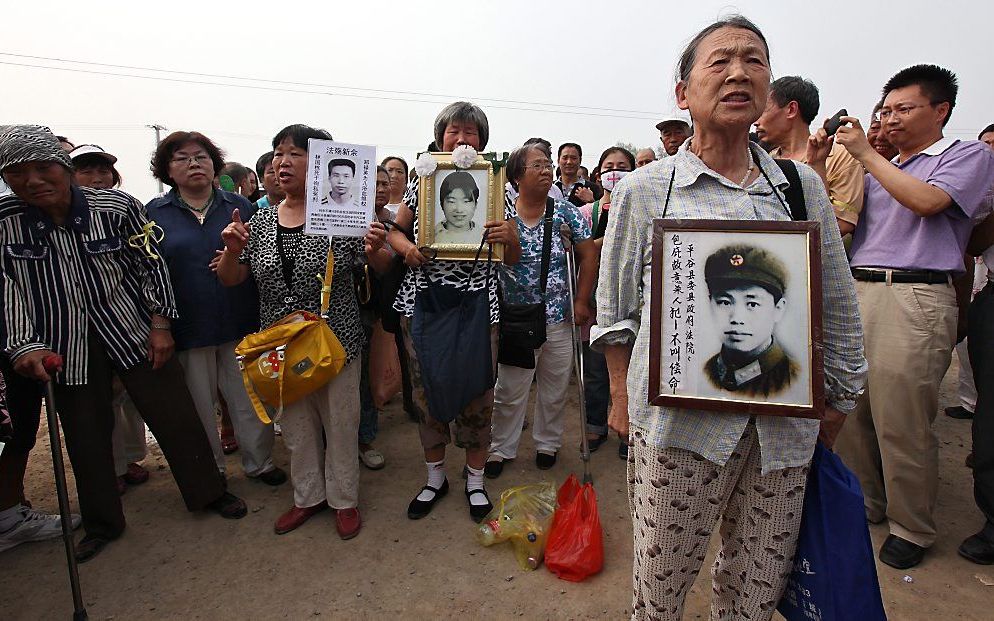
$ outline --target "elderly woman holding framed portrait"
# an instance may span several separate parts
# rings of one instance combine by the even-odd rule
[[[218,277],[226,286],[236,286],[252,276],[258,285],[260,326],[269,326],[290,314],[302,310],[313,315],[321,315],[322,279],[314,276],[325,273],[330,253],[335,271],[329,287],[327,322],[345,352],[345,362],[340,372],[320,388],[285,406],[281,420],[282,436],[290,452],[291,478],[294,490],[294,505],[276,520],[274,530],[278,535],[290,532],[329,506],[335,510],[336,529],[343,540],[354,537],[360,531],[361,521],[358,509],[359,459],[357,441],[360,416],[359,392],[360,358],[364,337],[351,268],[364,249],[363,239],[354,237],[330,237],[304,234],[308,139],[332,140],[328,132],[303,125],[288,125],[273,138],[273,165],[285,197],[278,205],[259,211],[246,224],[235,209],[230,223],[221,234],[226,246],[217,268]],[[379,222],[372,223],[364,241],[373,266],[383,269],[387,265],[380,253],[386,232]]]
[[[766,106],[771,74],[769,48],[760,29],[742,16],[730,16],[707,26],[690,41],[679,60],[676,90],[677,104],[694,118],[695,134],[672,157],[630,173],[615,188],[602,251],[597,296],[597,325],[592,332],[592,348],[604,351],[609,369],[612,404],[608,425],[630,438],[628,475],[634,533],[633,618],[681,619],[685,597],[701,566],[713,528],[720,518],[722,541],[713,569],[712,613],[738,618],[769,619],[775,611],[791,571],[800,523],[808,468],[818,438],[830,447],[864,385],[866,368],[856,302],[855,291],[831,205],[819,176],[803,163],[794,167],[803,195],[801,206],[787,179],[786,164],[779,164],[748,140],[749,129]],[[806,219],[820,224],[820,246],[824,340],[824,419],[751,414],[748,403],[731,401],[715,411],[649,405],[651,317],[657,304],[647,294],[653,277],[663,276],[672,290],[670,256],[661,275],[650,271],[654,218],[779,222],[792,220],[806,206]],[[728,258],[729,268],[751,267],[750,257],[734,253]],[[697,288],[697,306],[708,307],[707,287]],[[694,269],[702,272],[704,255]],[[709,355],[702,351],[696,367]]]
[[[415,385],[414,398],[420,409],[419,431],[427,468],[427,482],[408,506],[408,518],[417,520],[428,515],[437,501],[448,492],[449,486],[445,469],[446,446],[454,436],[455,444],[466,451],[467,484],[465,489],[470,516],[478,522],[493,508],[483,482],[484,468],[488,452],[494,389],[485,390],[457,412],[453,420],[439,412],[430,411],[422,376],[422,362],[436,364],[440,361],[423,361],[419,359],[411,334],[412,321],[415,317],[418,296],[426,296],[429,285],[434,291],[456,296],[471,295],[482,290],[488,290],[490,325],[498,324],[497,280],[490,272],[489,266],[481,268],[469,261],[428,261],[417,245],[402,230],[414,228],[413,238],[417,239],[420,177],[415,177],[409,186],[404,206],[397,213],[397,227],[389,233],[390,246],[402,257],[409,268],[395,302],[395,307],[401,314],[405,347],[410,358],[410,371]],[[451,152],[464,145],[480,151],[486,147],[489,136],[489,123],[481,108],[469,102],[456,102],[443,109],[436,118],[434,125],[434,143],[444,152]],[[517,230],[513,224],[514,206],[505,205],[505,221],[485,221],[482,226],[487,243],[504,244],[504,264],[514,264],[520,259],[521,253]],[[468,229],[464,207],[452,212],[453,223]],[[492,352],[496,352],[496,328],[491,326]],[[457,376],[459,369],[449,369]]]

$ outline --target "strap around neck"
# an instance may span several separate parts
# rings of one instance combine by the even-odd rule
[[[322,316],[326,316],[330,305],[330,296],[334,270],[333,238],[329,238],[329,246],[327,256],[325,275],[321,289],[321,301],[320,310]]]
[[[555,200],[550,197],[546,199],[546,207],[544,219],[543,243],[540,282],[540,288],[544,299],[546,291],[551,259],[551,246],[553,215],[555,204]]]

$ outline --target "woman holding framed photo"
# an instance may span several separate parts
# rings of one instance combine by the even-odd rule
[[[429,261],[403,231],[414,229],[413,239],[417,239],[417,219],[420,177],[415,177],[409,185],[404,205],[399,208],[396,220],[397,226],[389,234],[389,243],[409,267],[394,306],[402,315],[401,325],[414,385],[414,400],[419,406],[419,431],[427,468],[427,482],[408,506],[408,518],[420,519],[428,515],[437,501],[449,491],[445,467],[446,445],[452,441],[466,452],[467,483],[465,488],[470,516],[478,522],[493,508],[483,482],[484,468],[490,443],[490,430],[493,405],[493,389],[488,390],[461,409],[451,422],[444,422],[440,413],[430,411],[422,379],[422,366],[411,336],[412,317],[415,313],[416,297],[423,294],[429,286],[453,295],[467,295],[488,288],[492,351],[496,351],[496,328],[499,318],[495,278],[489,276],[489,269],[476,267],[469,261]],[[488,143],[489,125],[486,115],[478,106],[468,102],[456,102],[443,109],[436,118],[434,125],[434,143],[444,152],[451,152],[464,144],[480,152]],[[513,206],[505,205],[505,221],[484,223],[486,242],[505,244],[504,264],[514,264],[520,259],[521,253],[517,230],[513,223]]]
[[[627,175],[612,192],[612,207],[602,249],[597,298],[597,322],[590,345],[604,352],[609,367],[612,406],[608,425],[631,440],[627,470],[634,537],[633,619],[681,619],[684,601],[704,559],[713,529],[719,524],[722,542],[712,569],[712,613],[718,616],[764,620],[772,618],[792,569],[809,467],[818,437],[829,448],[864,385],[866,370],[855,290],[833,210],[820,177],[805,164],[778,163],[749,140],[748,133],[767,103],[771,76],[769,46],[757,25],[735,14],[707,26],[690,41],[679,60],[675,96],[680,109],[690,110],[696,132],[673,156]],[[677,230],[665,237],[673,247],[665,259],[653,231],[667,221],[693,220],[730,244],[751,221],[788,236],[791,226],[815,230],[819,227],[792,221],[803,207],[807,212],[796,219],[815,221],[820,227],[820,240],[802,262],[824,284],[818,301],[802,295],[812,317],[822,321],[824,344],[824,400],[816,405],[822,420],[756,411],[753,395],[738,399],[730,394],[714,403],[657,406],[650,404],[651,368],[672,351],[692,357],[693,364],[665,366],[665,371],[683,382],[689,369],[700,369],[711,352],[689,350],[687,330],[670,335],[674,320],[686,320],[692,294],[695,313],[709,306],[709,297],[733,289],[737,295],[757,282],[776,285],[778,274],[767,259],[742,250],[721,254],[705,275],[705,248],[694,248],[694,265],[688,265],[689,246]],[[702,322],[691,327],[695,339],[710,329],[710,336],[742,341],[754,329]],[[736,368],[738,383],[763,370],[763,361]],[[664,286],[676,301],[664,316],[659,290]],[[649,344],[653,338],[665,342],[653,357]],[[812,368],[818,360],[809,350],[807,360]],[[725,277],[737,269],[737,283]],[[810,382],[805,394],[818,394]],[[696,288],[688,288],[692,270]]]

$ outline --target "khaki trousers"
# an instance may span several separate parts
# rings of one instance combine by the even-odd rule
[[[273,424],[264,424],[258,417],[246,391],[235,353],[237,342],[233,341],[221,345],[190,349],[178,352],[178,357],[184,368],[187,385],[196,405],[199,416],[211,445],[219,471],[225,473],[225,459],[218,430],[216,405],[219,392],[225,399],[240,452],[243,468],[247,476],[255,477],[274,469],[271,457],[274,440]]]
[[[865,353],[869,369],[866,391],[844,426],[836,443],[836,451],[859,478],[864,495],[868,519],[876,523],[886,517],[892,534],[924,547],[934,544],[936,531],[933,515],[936,503],[938,484],[938,443],[932,425],[938,409],[939,385],[949,365],[956,335],[957,305],[953,287],[947,284],[892,284],[857,281],[856,288],[863,325]]]
[[[343,368],[341,372],[323,387],[301,399],[285,407],[281,422],[282,436],[290,452],[291,479],[294,489],[294,503],[298,508],[310,507],[325,501],[334,509],[355,508],[358,502],[359,466],[358,454],[359,396],[359,379],[361,363],[357,358]]]

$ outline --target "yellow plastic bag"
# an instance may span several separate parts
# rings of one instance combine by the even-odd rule
[[[476,539],[482,546],[489,546],[506,541],[511,541],[519,566],[526,570],[535,570],[542,562],[546,540],[556,505],[556,491],[553,483],[544,483],[513,487],[504,491],[492,510],[476,529]]]

